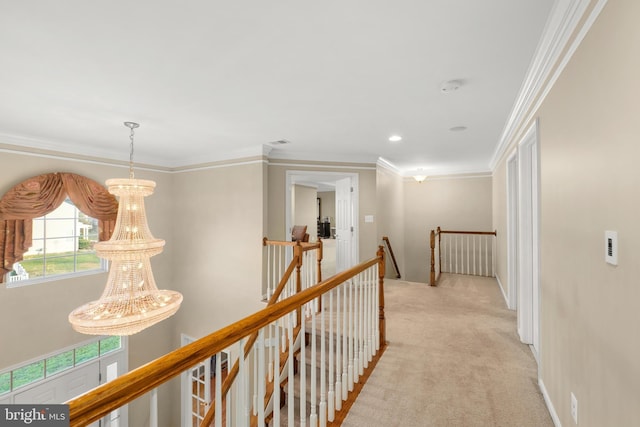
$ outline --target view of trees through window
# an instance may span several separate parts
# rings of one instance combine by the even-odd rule
[[[103,268],[103,262],[96,254],[93,246],[98,240],[98,221],[80,212],[68,197],[56,210],[42,217],[33,219],[32,246],[24,255],[24,260],[14,264],[14,269],[9,274],[9,282],[15,282],[72,273],[99,269]]]

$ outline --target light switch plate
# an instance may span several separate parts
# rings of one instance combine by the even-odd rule
[[[365,215],[364,220],[365,218],[365,223],[373,223],[374,221],[374,216],[372,215]]]
[[[612,265],[618,265],[618,237],[616,231],[605,231],[605,261]]]

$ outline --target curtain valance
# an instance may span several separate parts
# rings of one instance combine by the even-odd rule
[[[118,203],[115,197],[97,182],[83,176],[71,173],[47,173],[30,178],[13,187],[0,200],[0,255],[2,262],[0,269],[0,284],[4,279],[4,275],[12,270],[14,263],[23,259],[23,254],[32,246],[32,219],[48,214],[60,206],[68,196],[79,210],[89,216],[98,219],[99,233],[99,241],[108,240],[114,228],[118,209]]]

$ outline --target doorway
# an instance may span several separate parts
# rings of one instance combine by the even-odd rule
[[[359,175],[355,173],[327,172],[315,171],[295,171],[291,170],[286,172],[285,197],[285,220],[286,234],[289,235],[293,226],[294,208],[292,197],[294,186],[299,185],[314,187],[319,191],[335,190],[336,196],[335,205],[336,209],[335,220],[335,237],[336,243],[335,258],[336,272],[349,268],[358,262],[359,257],[358,210],[358,179]]]

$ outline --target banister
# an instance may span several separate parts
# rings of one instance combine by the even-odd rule
[[[384,252],[380,246],[376,257],[335,275],[328,279],[246,317],[185,346],[179,348],[90,391],[83,395],[68,401],[71,427],[84,426],[99,419],[114,410],[132,401],[182,373],[186,370],[273,322],[336,287],[372,266],[378,264],[379,268],[380,297],[379,308],[380,340],[384,344],[385,332],[383,279],[384,267]]]
[[[471,231],[449,230],[443,230],[439,227],[437,227],[437,231],[431,230],[430,235],[431,261],[430,277],[429,282],[431,286],[435,286],[439,278],[439,275],[442,271],[442,261],[441,236],[445,234],[475,236],[497,236],[497,231]],[[435,261],[435,239],[437,236],[438,262],[438,277],[436,276]],[[473,248],[474,254],[473,262],[471,265],[475,274],[477,264],[475,258],[475,237],[472,241],[474,244]],[[467,271],[470,271],[469,262],[471,258],[467,258]],[[488,262],[485,267],[485,271],[488,271]],[[457,268],[457,251],[456,253],[456,270]],[[480,264],[479,270],[482,272],[482,265]],[[492,272],[496,267],[492,266]],[[495,246],[495,238],[493,241]],[[479,255],[483,255],[481,251]],[[464,274],[464,266],[462,270]],[[467,251],[469,250],[467,246]],[[467,272],[466,274],[471,274]]]
[[[460,231],[444,230],[440,230],[440,233],[445,234],[460,234],[481,235],[492,235],[497,236],[497,231],[488,232],[468,231]]]
[[[394,266],[396,273],[396,278],[400,280],[401,277],[394,253],[393,252],[388,236],[383,236],[382,238],[383,240],[386,244]]]

